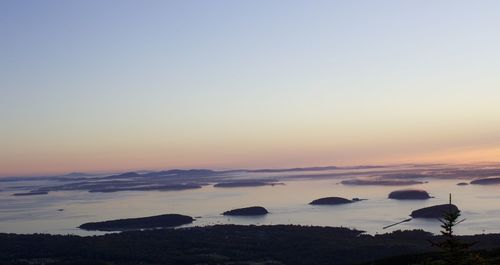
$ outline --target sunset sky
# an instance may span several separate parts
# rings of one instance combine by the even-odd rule
[[[350,1],[79,1],[13,1],[0,1],[0,176],[59,174],[75,171],[93,172],[177,168],[241,168],[368,164],[414,162],[453,162],[500,161],[500,1]]]

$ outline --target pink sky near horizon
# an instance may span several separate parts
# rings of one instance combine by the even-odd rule
[[[303,156],[297,155],[291,159],[279,158],[274,154],[268,153],[258,159],[250,159],[243,156],[234,157],[230,160],[223,157],[219,160],[215,158],[186,156],[187,159],[176,159],[172,157],[165,159],[153,155],[141,157],[137,155],[115,157],[114,155],[107,156],[84,157],[71,156],[63,162],[45,157],[32,163],[30,168],[22,165],[24,161],[6,166],[2,164],[0,176],[27,176],[60,175],[72,172],[99,173],[111,173],[142,170],[162,170],[178,168],[239,169],[278,168],[322,166],[388,165],[414,163],[448,163],[453,164],[494,163],[500,162],[497,158],[500,157],[500,146],[493,148],[460,148],[448,150],[441,150],[424,154],[416,154],[406,157],[399,155],[390,155],[384,158],[377,159],[362,157],[358,159],[342,159],[332,160],[324,159],[325,155],[312,156],[305,160]]]
[[[90,0],[86,1],[0,1],[0,139],[0,176],[60,174],[77,171],[93,172],[175,168],[270,168],[303,166],[433,162],[468,163],[484,161],[500,161],[500,24],[500,1],[369,1],[250,1],[124,1],[113,2]]]

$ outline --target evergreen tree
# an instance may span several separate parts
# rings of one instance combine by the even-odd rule
[[[436,246],[443,251],[443,260],[437,264],[456,265],[473,265],[486,264],[482,258],[477,255],[472,254],[470,251],[470,247],[476,243],[467,243],[463,242],[453,233],[456,226],[466,219],[459,220],[461,214],[460,210],[453,210],[451,202],[451,193],[450,195],[450,206],[449,210],[445,212],[441,220],[441,235],[443,236],[443,240],[437,243],[431,242],[434,246]]]

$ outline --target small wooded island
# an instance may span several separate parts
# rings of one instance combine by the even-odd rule
[[[248,187],[254,187],[267,186],[284,185],[284,183],[276,182],[256,181],[234,181],[232,182],[223,182],[214,184],[213,187],[218,188],[229,188]]]
[[[90,188],[89,192],[94,193],[100,192],[103,193],[107,193],[125,191],[176,191],[194,189],[198,189],[202,188],[202,186],[197,184],[169,184],[167,185],[152,185],[148,186],[126,187],[107,187],[91,189]]]
[[[31,192],[19,193],[14,193],[13,196],[31,196],[42,195],[46,195],[49,193],[45,191],[29,191]]]
[[[122,219],[98,222],[94,222],[84,223],[78,227],[85,230],[102,231],[118,231],[139,230],[144,229],[165,228],[174,227],[191,223],[195,220],[192,217],[184,215],[176,214],[163,214],[165,215],[160,215],[148,217],[134,218]]]
[[[258,206],[251,206],[253,207],[248,207],[235,209],[224,212],[222,215],[233,216],[248,216],[265,215],[269,213],[264,207]]]
[[[339,197],[326,197],[324,198],[316,199],[309,203],[311,205],[336,205],[352,203],[358,201],[360,201],[360,199],[356,199],[350,200],[345,198]]]
[[[341,184],[346,185],[362,185],[371,186],[369,185],[378,186],[404,186],[421,184],[425,183],[425,182],[413,180],[395,180],[375,179],[352,179],[348,180],[344,180],[340,182]]]
[[[428,192],[423,190],[407,189],[409,190],[399,190],[391,192],[388,196],[389,199],[406,200],[425,200],[431,198]]]
[[[452,204],[443,204],[439,205],[436,205],[415,210],[410,214],[411,217],[416,218],[442,218],[445,213],[451,212],[455,212],[459,211],[458,207],[456,205]]]
[[[470,184],[483,185],[495,185],[500,184],[500,177],[493,177],[491,178],[487,178],[477,179],[470,182]]]

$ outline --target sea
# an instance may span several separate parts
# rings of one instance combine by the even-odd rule
[[[37,187],[50,185],[58,180],[34,177],[26,179],[0,182],[0,233],[32,233],[71,234],[85,236],[105,234],[104,232],[86,231],[78,228],[82,223],[118,219],[150,216],[171,213],[188,215],[195,218],[194,223],[182,227],[229,224],[248,225],[270,225],[287,224],[311,226],[347,227],[364,231],[370,234],[378,234],[401,230],[421,229],[438,234],[440,227],[439,219],[416,219],[385,229],[384,227],[409,218],[409,214],[414,210],[432,205],[448,203],[451,194],[453,203],[459,207],[464,221],[457,226],[456,233],[465,235],[489,233],[500,233],[500,185],[456,185],[460,182],[470,182],[473,176],[465,176],[445,178],[428,177],[418,178],[424,183],[415,185],[347,185],[340,183],[344,180],[356,178],[370,178],[380,176],[377,172],[387,172],[388,168],[374,169],[355,168],[350,169],[268,172],[237,171],[224,173],[228,180],[272,179],[280,184],[254,187],[238,187],[226,188],[214,187],[212,183],[206,183],[201,188],[175,191],[125,191],[104,193],[81,190],[53,191],[46,195],[12,196],[16,192],[32,190]],[[426,191],[433,197],[427,200],[396,200],[387,198],[390,192],[402,189],[420,189]],[[231,217],[220,215],[225,211],[249,206],[263,206],[269,211],[268,215],[253,217]],[[341,205],[309,205],[312,200],[331,196],[364,199],[358,202]],[[430,172],[427,166],[425,170],[419,167],[418,173]],[[403,169],[399,165],[395,171]]]

